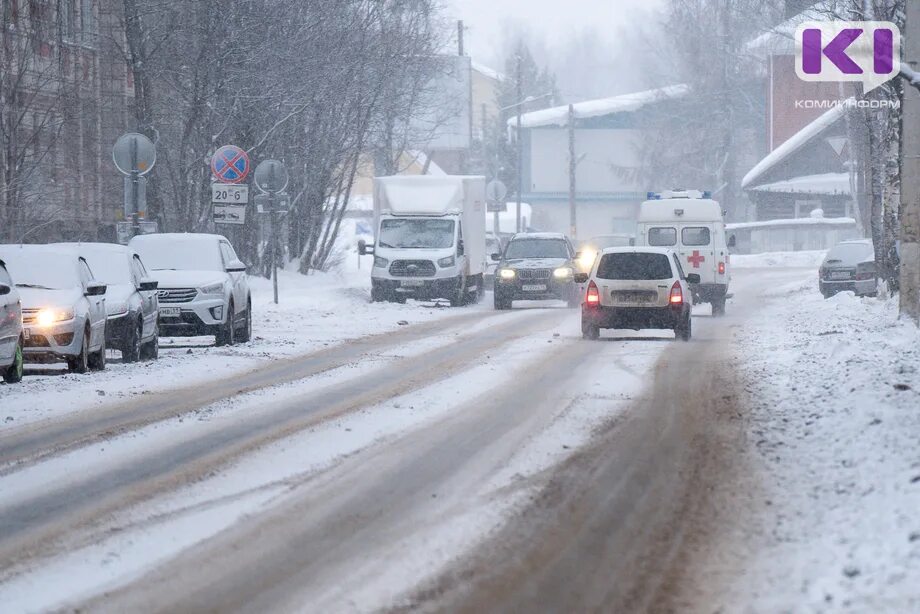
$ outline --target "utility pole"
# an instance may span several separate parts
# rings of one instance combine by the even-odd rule
[[[902,111],[901,203],[900,292],[900,312],[902,317],[908,318],[920,327],[920,92],[907,86]],[[914,76],[920,67],[920,2],[911,1],[906,3],[905,49],[903,62],[909,66]],[[920,86],[916,81],[914,87]]]
[[[458,55],[461,57],[465,55],[464,42],[464,21],[459,19],[458,24]]]
[[[523,185],[523,153],[522,126],[523,102],[521,102],[517,109],[517,169],[518,181],[516,203],[516,233],[521,232],[521,212]],[[518,52],[517,61],[517,74],[516,81],[517,91],[516,93],[518,101],[523,101],[523,91],[522,56]]]
[[[577,208],[576,200],[577,186],[576,177],[578,161],[576,158],[575,121],[575,116],[574,105],[570,103],[568,111],[569,164],[569,197],[570,219],[570,236],[573,240],[577,238]]]

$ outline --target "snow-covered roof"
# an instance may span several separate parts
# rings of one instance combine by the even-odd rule
[[[828,21],[835,5],[835,0],[822,0],[804,11],[790,18],[745,44],[745,50],[765,59],[771,55],[792,55],[795,51],[794,35],[800,25],[809,21]]]
[[[851,195],[850,177],[848,173],[827,173],[822,174],[798,177],[773,183],[757,186],[749,189],[748,191],[790,194],[839,195]]]
[[[856,226],[856,220],[848,217],[838,218],[812,217],[775,220],[729,224],[726,225],[726,231],[734,231],[764,228],[789,228],[807,226]]]
[[[844,116],[849,105],[855,104],[855,99],[851,98],[833,107],[790,138],[759,162],[744,178],[742,182],[742,188],[747,189],[756,184],[766,173],[798,151],[815,138],[822,134]]]
[[[504,82],[506,78],[505,75],[496,70],[489,67],[474,60],[471,61],[471,66],[473,70],[489,78],[499,82]]]
[[[574,114],[576,119],[583,119],[637,111],[647,105],[662,101],[681,97],[687,94],[689,90],[689,86],[681,84],[608,98],[586,101],[574,104]],[[532,128],[548,126],[564,126],[568,124],[569,105],[565,105],[522,114],[522,128]],[[517,117],[513,117],[508,120],[508,125],[512,127],[516,126]]]

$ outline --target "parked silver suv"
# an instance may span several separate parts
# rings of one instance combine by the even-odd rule
[[[239,342],[248,342],[251,337],[252,303],[245,266],[238,258],[232,246],[225,237],[213,234],[175,234],[137,235],[128,246],[139,254],[154,280],[158,281],[159,315],[159,335],[185,337],[205,335],[215,335],[217,345],[232,345]]]

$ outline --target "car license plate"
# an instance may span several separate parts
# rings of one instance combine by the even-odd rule
[[[831,280],[849,280],[851,277],[851,273],[846,271],[842,271],[838,272],[832,272],[830,276]]]
[[[23,336],[25,340],[30,340],[31,336],[31,332],[29,328],[24,328],[23,331]]]
[[[547,291],[547,285],[532,284],[526,284],[521,287],[524,292],[538,292]]]
[[[419,287],[424,286],[425,282],[424,280],[402,280],[401,283],[401,287]]]
[[[181,317],[181,308],[175,307],[166,307],[159,310],[160,317],[173,318],[177,318]]]

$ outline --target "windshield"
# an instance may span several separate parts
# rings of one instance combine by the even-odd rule
[[[508,246],[505,255],[505,259],[521,259],[542,258],[565,259],[569,258],[569,253],[565,241],[554,239],[519,239],[512,241]]]
[[[604,255],[599,263],[597,275],[598,279],[613,280],[662,280],[671,278],[672,272],[668,256],[661,254],[639,253],[616,253]]]
[[[5,261],[10,275],[17,286],[44,289],[68,289],[81,286],[81,282],[77,274],[75,263],[76,257],[65,253],[49,252],[43,252],[36,250],[19,250],[13,249],[8,252],[4,251],[0,256]]]
[[[109,251],[80,251],[92,271],[95,279],[108,285],[130,284],[132,280],[128,261],[125,254],[113,250]]]
[[[830,263],[857,264],[873,258],[874,254],[872,245],[863,243],[852,243],[850,244],[840,244],[831,249],[827,256],[826,261]]]
[[[141,236],[131,242],[131,247],[138,253],[149,270],[192,270],[225,271],[216,242],[210,240],[148,236]]]
[[[435,219],[386,219],[381,222],[379,243],[379,247],[390,248],[445,249],[453,246],[455,222],[451,220]]]

